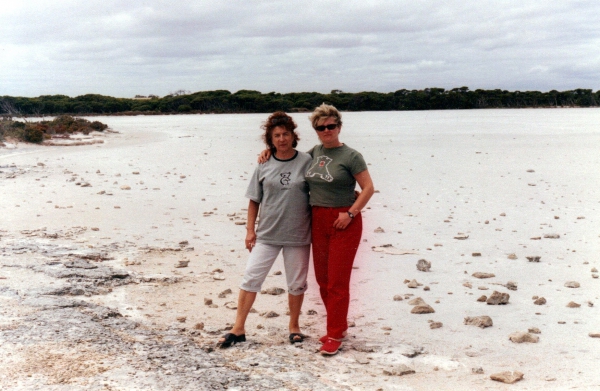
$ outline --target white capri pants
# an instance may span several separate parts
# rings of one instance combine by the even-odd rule
[[[310,251],[310,245],[298,246],[293,246],[273,245],[261,243],[256,243],[249,257],[243,279],[240,289],[250,292],[260,292],[264,281],[280,251],[283,251],[283,257],[286,277],[288,288],[288,293],[292,295],[302,295],[307,289],[307,279]]]

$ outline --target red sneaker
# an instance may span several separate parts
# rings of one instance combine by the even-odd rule
[[[340,346],[341,348],[342,342],[331,338],[327,338],[326,342],[321,346],[320,353],[323,355],[334,355],[338,353]]]

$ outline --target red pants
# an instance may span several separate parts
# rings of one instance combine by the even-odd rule
[[[320,289],[320,293],[327,312],[327,334],[330,338],[341,339],[348,327],[347,319],[350,297],[349,291],[352,268],[354,260],[360,241],[362,233],[362,218],[359,212],[345,230],[338,230],[332,227],[340,212],[345,213],[349,207],[339,208],[320,207],[312,206],[312,246],[315,276]]]

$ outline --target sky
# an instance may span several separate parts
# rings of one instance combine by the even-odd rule
[[[600,89],[600,1],[538,0],[455,0],[433,1],[417,0],[271,1],[101,0],[0,0],[0,95],[32,97],[57,94],[76,96],[90,93],[121,97],[152,94],[162,96],[178,90],[197,91],[224,89],[233,92],[243,89],[282,93],[312,91],[327,93],[334,89],[350,92],[370,91],[391,92],[401,89],[450,88],[467,86],[471,89],[538,90]]]

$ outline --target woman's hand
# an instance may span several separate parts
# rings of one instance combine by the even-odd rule
[[[334,221],[333,226],[335,229],[342,230],[344,229],[351,223],[352,219],[347,212],[341,212],[336,220]]]
[[[271,156],[271,151],[268,149],[264,149],[259,155],[257,161],[260,164],[266,163],[269,159]]]
[[[245,241],[245,246],[248,251],[251,252],[256,243],[256,234],[254,230],[248,230],[247,233]]]

